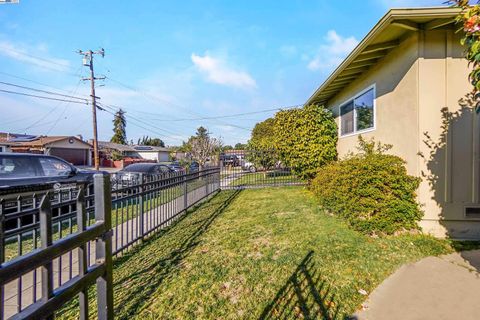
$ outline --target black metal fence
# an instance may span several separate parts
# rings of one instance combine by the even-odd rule
[[[167,175],[137,175],[125,177],[105,174],[95,176],[95,185],[75,185],[64,189],[0,196],[0,305],[0,320],[8,318],[16,319],[52,317],[60,307],[78,295],[81,319],[88,319],[88,305],[87,288],[96,282],[97,287],[98,317],[102,319],[113,319],[111,284],[112,255],[120,253],[157,230],[169,225],[191,207],[220,189],[220,168],[208,168],[201,171],[188,174],[178,173]]]
[[[222,189],[233,189],[256,188],[278,186],[301,185],[305,183],[297,177],[291,169],[283,164],[274,150],[258,151],[260,150],[228,150],[219,155],[219,164],[221,169],[220,173]]]

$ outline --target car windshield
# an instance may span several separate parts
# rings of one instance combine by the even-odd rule
[[[34,159],[29,157],[10,157],[0,156],[0,179],[25,178],[38,176],[38,172],[36,168],[38,169],[38,159]]]
[[[4,156],[0,155],[0,179],[32,178],[37,177],[46,177],[67,176],[72,170],[71,166],[60,160],[55,158],[32,156]]]

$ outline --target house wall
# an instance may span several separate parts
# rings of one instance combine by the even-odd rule
[[[91,147],[87,144],[75,139],[70,143],[69,139],[64,139],[64,140],[53,142],[46,145],[44,153],[50,155],[54,155],[74,164],[75,165],[82,165],[91,166],[92,162]]]
[[[459,42],[460,35],[451,30],[438,30],[413,33],[376,65],[330,100],[328,104],[337,116],[337,124],[339,124],[339,107],[350,98],[371,85],[376,85],[376,100],[375,129],[361,134],[367,139],[373,137],[377,141],[394,145],[390,152],[406,159],[408,173],[422,178],[422,182],[418,190],[418,199],[425,213],[421,225],[424,231],[441,237],[445,236],[470,239],[480,239],[480,219],[466,218],[464,208],[468,205],[478,205],[479,191],[478,159],[480,135],[478,117],[470,108],[461,108],[458,101],[469,91],[467,62],[463,58],[463,49]],[[345,156],[350,151],[355,152],[359,134],[339,138],[338,145],[339,157]],[[458,112],[446,126],[442,126],[443,119],[441,110],[445,107],[452,113]]]
[[[75,139],[73,139],[73,143],[70,143],[68,139],[63,140],[54,142],[48,144],[47,148],[61,148],[80,149],[91,149],[91,148],[88,144],[84,143],[81,142]]]
[[[157,161],[158,162],[165,162],[169,161],[169,152],[165,151],[160,151],[158,152],[137,152],[140,157],[144,159],[153,160]]]
[[[11,152],[11,150],[9,146],[5,145],[0,145],[0,152]]]

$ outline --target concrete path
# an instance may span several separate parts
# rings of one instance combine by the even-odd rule
[[[453,319],[471,320],[480,318],[480,250],[475,250],[451,254],[439,257],[427,257],[415,263],[404,265],[372,292],[364,304],[364,308],[355,315],[360,320],[375,320],[386,319],[393,320],[400,319],[404,320]]]

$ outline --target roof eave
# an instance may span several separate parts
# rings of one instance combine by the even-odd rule
[[[367,47],[371,42],[374,39],[390,25],[397,20],[403,20],[414,17],[419,17],[424,16],[435,19],[444,18],[448,18],[458,14],[462,10],[459,8],[434,7],[430,8],[414,8],[392,9],[387,12],[354,49],[330,75],[323,83],[309,98],[305,104],[310,104],[315,103],[320,93],[324,91],[329,85],[333,83],[337,78]]]

